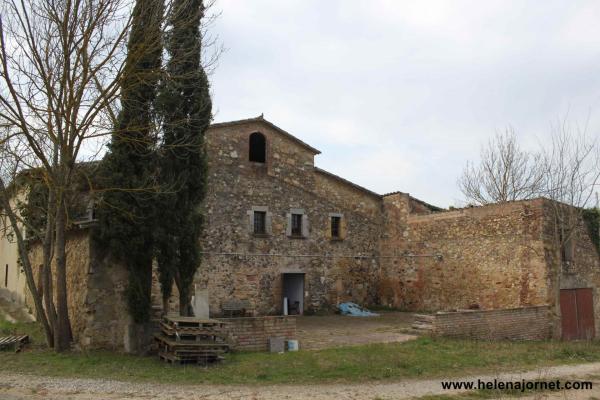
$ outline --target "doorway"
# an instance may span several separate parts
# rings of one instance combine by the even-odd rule
[[[580,288],[576,289],[560,289],[560,296],[562,340],[578,340],[582,339],[587,340],[595,338],[595,330],[593,304],[593,293],[591,288]]]
[[[305,273],[282,273],[283,289],[284,313],[286,308],[285,304],[287,304],[287,311],[289,315],[302,315],[304,306],[304,287]]]

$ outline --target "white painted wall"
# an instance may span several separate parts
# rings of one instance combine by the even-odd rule
[[[5,229],[0,230],[0,296],[10,299],[20,304],[24,304],[25,300],[26,286],[26,280],[25,275],[18,263],[18,247],[12,229]],[[10,226],[9,222],[7,217],[3,216],[0,222],[1,227]],[[8,265],[8,276],[6,276],[6,271]],[[10,203],[14,204],[14,201]]]

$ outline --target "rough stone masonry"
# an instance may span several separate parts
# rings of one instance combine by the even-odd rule
[[[600,332],[600,259],[582,223],[573,240],[573,256],[567,272],[552,231],[549,200],[539,199],[456,210],[442,210],[402,192],[379,195],[315,166],[315,158],[319,151],[261,117],[212,125],[206,135],[209,172],[207,197],[203,205],[205,228],[201,241],[203,256],[194,282],[198,293],[207,293],[211,316],[221,317],[225,302],[236,300],[249,304],[249,315],[282,315],[286,297],[288,312],[303,314],[332,311],[338,302],[351,301],[365,305],[378,305],[413,311],[442,311],[471,308],[494,310],[545,306],[553,324],[560,324],[558,301],[561,288],[592,288],[596,331]],[[71,232],[68,264],[71,319],[77,343],[83,348],[102,347],[122,348],[132,335],[123,293],[127,278],[123,268],[103,258],[102,249],[91,249],[86,229]],[[159,289],[155,286],[156,308],[161,305]],[[0,266],[6,256],[0,254]],[[19,273],[11,267],[9,273]]]

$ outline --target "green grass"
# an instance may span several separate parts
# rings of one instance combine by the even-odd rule
[[[40,324],[34,322],[24,323],[12,323],[7,321],[0,317],[0,336],[4,336],[22,334],[26,334],[30,336],[30,340],[39,345],[45,343],[45,338],[43,330]]]
[[[140,357],[100,351],[95,352],[57,354],[39,344],[43,337],[34,323],[17,326],[0,322],[0,331],[5,333],[9,330],[13,333],[20,329],[37,329],[33,343],[21,353],[0,352],[0,371],[53,376],[61,376],[188,384],[201,383],[224,384],[308,383],[378,381],[465,375],[474,373],[497,372],[503,370],[511,371],[552,365],[600,361],[600,344],[593,342],[495,342],[437,339],[422,337],[413,341],[391,344],[377,344],[361,346],[280,354],[258,353],[230,353],[221,365],[208,367],[188,366],[172,366],[159,361],[157,357]]]

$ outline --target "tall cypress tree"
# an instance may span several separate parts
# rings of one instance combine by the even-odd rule
[[[207,76],[201,64],[201,23],[204,13],[203,0],[174,0],[167,22],[169,28],[166,35],[165,46],[168,56],[165,78],[160,87],[157,106],[162,119],[163,139],[159,162],[159,178],[161,186],[170,189],[160,196],[161,223],[157,230],[157,258],[164,302],[170,295],[173,281],[179,290],[180,310],[181,315],[192,315],[191,302],[193,278],[201,260],[200,255],[199,241],[203,220],[199,209],[205,194],[207,169],[204,145],[204,134],[210,123],[212,106]]]
[[[132,25],[127,51],[127,55],[121,83],[121,108],[108,151],[101,165],[101,183],[105,191],[98,209],[99,224],[94,236],[100,246],[108,251],[108,255],[114,260],[124,263],[129,273],[127,297],[130,314],[135,322],[142,323],[150,320],[153,232],[153,193],[155,170],[156,135],[154,111],[154,103],[160,73],[162,49],[161,26],[164,9],[163,0],[137,0],[133,10]]]

